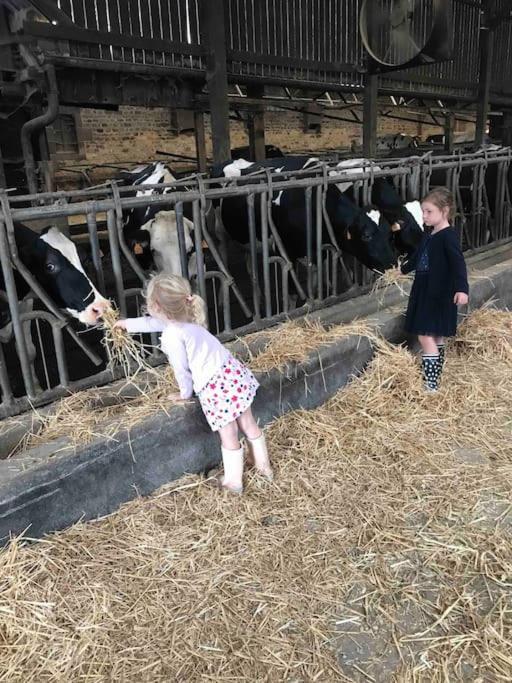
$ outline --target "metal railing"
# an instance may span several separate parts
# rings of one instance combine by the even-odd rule
[[[326,194],[331,183],[352,182],[357,203],[363,208],[369,206],[374,178],[389,177],[405,202],[422,197],[432,185],[446,184],[455,192],[463,245],[466,250],[486,248],[512,238],[511,148],[437,157],[430,153],[422,157],[367,162],[364,173],[337,169],[336,163],[319,161],[302,171],[273,173],[266,169],[239,179],[209,178],[199,174],[165,185],[143,186],[158,191],[154,195],[132,196],[143,187],[121,187],[112,181],[103,187],[71,192],[43,193],[33,196],[1,196],[0,221],[0,254],[17,355],[21,364],[22,388],[16,391],[0,344],[0,418],[52,400],[72,390],[112,381],[113,374],[105,369],[99,337],[88,343],[74,328],[23,265],[16,251],[14,222],[50,224],[57,219],[79,220],[85,230],[80,239],[91,247],[92,278],[101,293],[114,299],[122,315],[140,314],[141,292],[149,274],[140,267],[126,240],[123,218],[130,209],[151,206],[175,210],[182,273],[189,274],[185,237],[184,212],[190,211],[194,226],[193,235],[197,264],[196,288],[208,303],[211,330],[224,339],[273,324],[278,320],[344,300],[368,290],[376,275],[342,251],[326,209]],[[294,188],[304,191],[306,248],[305,258],[299,263],[292,261],[275,222],[271,204],[280,192]],[[245,253],[251,267],[247,270],[241,267],[242,251],[230,252],[233,243],[224,242],[219,201],[235,197],[244,200],[250,238]],[[53,353],[56,369],[43,388],[36,386],[31,369],[31,326],[50,327],[45,343],[37,343],[36,355],[44,365]],[[15,270],[26,280],[46,309],[23,313],[17,300],[14,279]],[[93,362],[87,376],[73,378],[76,370],[69,369],[71,348],[77,358]],[[290,305],[290,287],[302,304],[294,310]],[[162,359],[156,351],[152,352],[152,363]],[[102,250],[110,254],[108,262],[102,255]]]

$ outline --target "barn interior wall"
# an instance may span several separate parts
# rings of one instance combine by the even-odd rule
[[[127,164],[157,159],[156,149],[191,157],[196,157],[194,131],[186,131],[176,134],[173,130],[170,110],[166,108],[150,108],[123,106],[117,111],[84,108],[79,110],[81,145],[81,159],[63,161],[58,163],[57,185],[63,187],[76,180],[76,175],[66,174],[66,168],[82,164]],[[362,138],[362,127],[355,123],[339,122],[322,117],[320,131],[304,132],[304,116],[300,113],[271,110],[265,113],[266,144],[275,144],[287,153],[306,153],[350,148],[353,141],[360,145]],[[402,133],[424,139],[429,135],[444,132],[439,127],[427,122],[421,124],[388,118],[378,117],[378,134]],[[231,146],[235,147],[249,144],[245,121],[232,120],[230,126]],[[96,168],[90,174],[91,179],[96,182],[112,175],[112,169]],[[209,116],[205,114],[207,156],[211,156],[211,133]],[[474,125],[458,122],[455,130],[468,132]],[[400,114],[407,116],[412,114],[404,110]],[[169,161],[176,166],[175,160]]]

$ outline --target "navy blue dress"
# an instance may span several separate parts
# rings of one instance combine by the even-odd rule
[[[405,328],[408,333],[419,335],[446,337],[455,335],[457,326],[457,307],[453,302],[455,292],[469,293],[466,266],[455,229],[449,226],[432,235],[425,233],[417,250],[402,266],[402,273],[416,271],[406,315]]]

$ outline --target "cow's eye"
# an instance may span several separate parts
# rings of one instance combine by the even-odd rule
[[[51,273],[55,272],[56,268],[55,264],[51,263],[47,263],[45,266],[46,271]]]

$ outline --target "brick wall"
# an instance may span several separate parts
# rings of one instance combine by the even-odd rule
[[[126,106],[114,111],[95,109],[80,109],[80,117],[83,157],[80,164],[127,164],[157,159],[156,149],[195,157],[195,142],[193,133],[185,132],[178,135],[173,133],[170,110],[165,108],[147,108]],[[361,143],[362,129],[360,125],[323,118],[320,132],[304,132],[303,114],[280,111],[267,111],[265,115],[266,142],[277,146],[286,152],[313,152],[322,150],[350,148],[352,142]],[[429,134],[441,133],[442,129],[427,122],[421,124],[380,117],[378,123],[378,134],[403,133],[425,139]],[[245,122],[232,120],[230,130],[232,147],[247,145],[248,139]],[[95,182],[112,175],[112,170],[97,169],[90,175]],[[211,156],[211,143],[209,117],[205,115],[207,154]],[[61,171],[58,175],[58,184],[65,185],[71,176]],[[463,130],[468,124],[458,123],[457,131]]]

